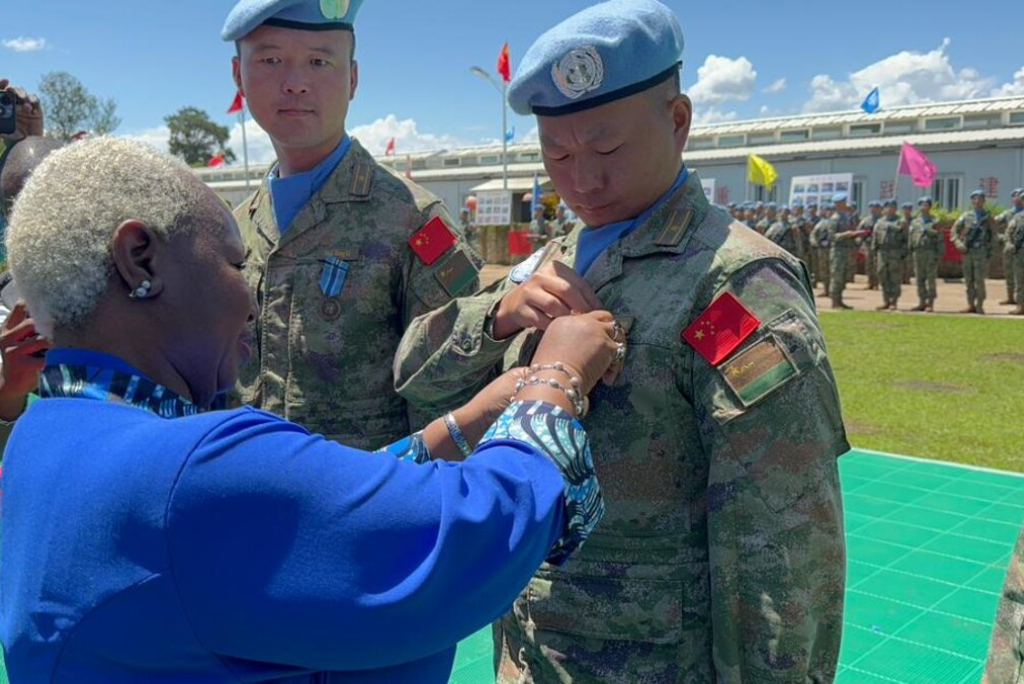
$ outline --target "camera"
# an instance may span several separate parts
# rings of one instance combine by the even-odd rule
[[[0,91],[0,135],[8,135],[13,134],[16,130],[16,110],[18,102],[18,98],[12,93],[4,91]]]

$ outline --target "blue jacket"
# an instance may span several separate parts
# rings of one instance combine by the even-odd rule
[[[49,398],[34,403],[16,424],[4,458],[0,582],[0,632],[13,682],[447,681],[457,642],[503,614],[565,529],[565,482],[559,468],[537,448],[512,438],[489,441],[463,464],[418,464],[343,447],[272,415],[247,408],[168,420],[134,406],[79,398]]]

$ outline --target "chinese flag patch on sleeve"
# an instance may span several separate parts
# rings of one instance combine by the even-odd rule
[[[688,343],[710,363],[717,367],[752,334],[759,328],[761,321],[732,294],[727,292],[719,296],[682,334],[683,339]]]
[[[410,238],[409,244],[418,257],[428,266],[433,264],[452,247],[456,244],[456,237],[440,217],[434,217]]]

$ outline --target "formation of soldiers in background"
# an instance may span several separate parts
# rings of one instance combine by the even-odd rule
[[[868,214],[860,217],[856,202],[847,202],[846,193],[837,193],[830,202],[804,205],[796,201],[792,206],[760,202],[730,203],[727,208],[732,217],[802,259],[808,267],[813,287],[823,286],[819,296],[830,298],[833,310],[851,309],[843,301],[843,290],[854,278],[858,252],[863,255],[868,290],[880,290],[884,301],[875,309],[896,311],[902,289],[914,274],[919,302],[910,311],[934,312],[939,263],[946,251],[945,237],[932,212],[933,199],[926,196],[914,203],[899,203],[893,199],[868,202]],[[985,207],[986,197],[980,189],[971,194],[972,208],[961,215],[950,229],[950,241],[961,255],[968,306],[960,312],[984,314],[985,274],[994,249],[1001,246],[1007,297],[998,304],[1015,306],[1012,315],[1024,315],[1024,189],[1015,189],[1011,195],[1011,208],[994,217]]]

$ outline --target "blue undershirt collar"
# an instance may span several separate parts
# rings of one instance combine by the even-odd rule
[[[323,186],[347,154],[352,144],[351,138],[346,134],[332,153],[311,170],[283,178],[279,177],[279,165],[275,164],[268,177],[271,198],[279,233],[284,234],[300,211]]]

